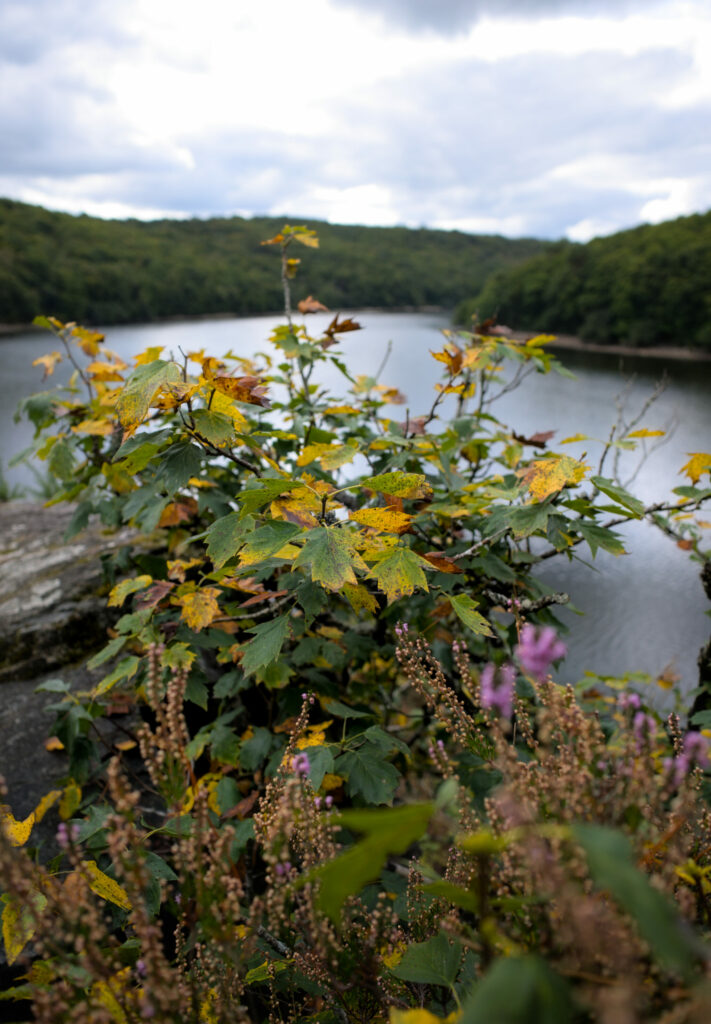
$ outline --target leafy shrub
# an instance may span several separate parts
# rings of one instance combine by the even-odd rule
[[[551,683],[548,669],[564,654],[553,611],[567,596],[548,592],[532,571],[541,558],[573,556],[580,545],[622,553],[616,524],[651,517],[702,558],[694,513],[709,496],[710,455],[693,454],[675,502],[646,507],[603,470],[609,457],[649,436],[647,429],[616,428],[602,445],[597,469],[548,448],[550,435],[521,436],[495,418],[494,402],[528,373],[562,371],[539,337],[519,344],[495,333],[449,332],[435,358],[445,370],[428,411],[396,421],[385,412],[403,396],[373,377],[352,378],[338,348],[360,325],[337,316],[317,339],[291,316],[294,246],[317,247],[313,231],[287,227],[267,243],[280,248],[286,319],[270,336],[277,356],[142,353],[131,371],[95,332],[45,319],[62,348],[40,360],[48,374],[60,358],[71,358],[76,370],[66,393],[44,392],[24,404],[37,429],[38,453],[76,507],[70,533],[97,514],[109,528],[127,521],[163,539],[158,554],[117,557],[109,603],[120,612],[107,644],[88,664],[105,673],[88,693],[72,693],[57,680],[56,736],[67,752],[69,776],[24,822],[5,810],[0,859],[4,891],[3,936],[10,963],[34,954],[28,972],[8,996],[29,999],[39,1021],[378,1021],[417,1024],[452,1015],[465,1022],[663,1019],[672,1009],[682,1021],[707,1007],[703,981],[707,952],[697,936],[708,928],[709,817],[701,789],[707,741],[644,708],[639,696],[574,691]],[[44,864],[26,848],[34,823],[58,807],[60,854]],[[123,739],[111,742],[103,725],[118,708],[134,710]],[[347,394],[335,398],[317,381],[323,363],[340,371]],[[446,425],[438,421],[447,401],[456,408]],[[311,297],[299,306],[305,314],[321,305]]]

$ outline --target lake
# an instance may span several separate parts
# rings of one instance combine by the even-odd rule
[[[670,663],[687,691],[697,685],[696,658],[711,629],[697,567],[675,543],[647,523],[630,523],[622,530],[631,557],[615,557],[601,551],[592,563],[587,548],[579,550],[592,569],[560,559],[549,559],[539,570],[539,576],[556,589],[567,590],[581,617],[564,608],[560,616],[572,630],[566,640],[571,651],[558,677],[575,682],[586,669],[602,674],[618,675],[637,670],[657,675]],[[502,397],[491,410],[520,434],[555,429],[553,444],[577,432],[604,440],[616,418],[615,396],[627,387],[627,409],[640,408],[665,372],[668,386],[638,425],[652,429],[673,428],[671,435],[641,468],[630,490],[645,501],[674,499],[670,489],[686,480],[678,474],[690,451],[708,451],[711,438],[711,362],[698,363],[561,350],[557,356],[576,377],[574,381],[555,375],[534,374],[517,390]],[[351,373],[375,374],[392,342],[392,351],[380,381],[397,386],[406,394],[410,417],[423,414],[431,406],[433,385],[440,377],[441,365],[429,357],[429,350],[441,347],[440,329],[448,325],[441,314],[364,312],[353,313],[365,330],[345,336],[342,344]],[[268,350],[267,335],[280,318],[264,316],[240,319],[217,319],[108,328],[106,344],[126,360],[148,346],[162,345],[177,355],[179,348],[204,348],[208,354],[220,355],[229,349],[240,356]],[[28,424],[13,424],[13,411],[21,397],[41,388],[42,369],[31,367],[32,359],[56,348],[52,336],[29,332],[0,339],[0,452],[4,469],[9,459],[32,441]],[[588,451],[588,461],[595,465],[601,447],[590,441],[564,448],[576,457]],[[32,484],[34,478],[26,466],[5,470],[9,483]],[[343,378],[336,372],[320,379],[341,394]],[[313,333],[325,327],[330,318],[320,314],[309,319]],[[63,363],[48,384],[69,376]],[[405,406],[392,407],[393,418],[405,419]],[[626,453],[623,465],[630,474],[634,464]],[[658,703],[664,703],[664,691],[658,690]]]

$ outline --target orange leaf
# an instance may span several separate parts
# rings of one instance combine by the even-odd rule
[[[169,503],[162,512],[158,525],[160,527],[176,526],[182,522],[186,522],[192,519],[197,514],[198,508],[197,501],[190,497],[183,497],[178,501]]]
[[[306,314],[328,311],[328,308],[313,297],[310,294],[306,299],[299,301],[298,306],[299,312],[305,315]]]
[[[32,365],[35,366],[42,365],[44,368],[43,380],[52,374],[53,374],[55,366],[58,362],[62,361],[62,356],[60,352],[55,351],[53,352],[39,357],[33,361]]]
[[[445,555],[441,552],[435,551],[430,551],[421,556],[440,571],[451,574],[461,574],[463,571],[454,559]]]
[[[270,403],[266,396],[267,388],[261,385],[259,378],[251,376],[236,377],[216,376],[210,381],[215,389],[236,401],[268,408]]]

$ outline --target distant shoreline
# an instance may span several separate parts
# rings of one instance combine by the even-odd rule
[[[628,345],[587,342],[576,336],[557,334],[547,348],[643,358],[653,358],[686,361],[706,362],[711,361],[711,353],[687,347],[666,345],[647,347],[637,347]],[[198,323],[203,321],[241,319],[278,316],[284,311],[277,310],[258,313],[245,314],[223,313],[209,313],[190,316],[179,315],[152,320],[110,325],[107,327],[144,326],[177,323]],[[428,305],[424,306],[380,307],[360,307],[356,310],[342,309],[338,313],[370,312],[385,313],[422,313],[451,315],[451,310],[439,306]],[[40,333],[43,329],[30,324],[12,324],[0,323],[0,339],[29,331]],[[510,337],[521,342],[536,335],[534,331],[512,331]]]

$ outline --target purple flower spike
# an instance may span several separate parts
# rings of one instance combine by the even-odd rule
[[[697,731],[690,731],[684,738],[682,752],[674,761],[669,760],[667,767],[673,768],[674,774],[674,782],[678,787],[696,765],[704,769],[711,767],[711,762],[709,758],[709,741],[704,735]]]
[[[294,756],[292,763],[292,768],[296,775],[303,777],[309,776],[310,768],[310,762],[307,754],[302,752]]]
[[[539,630],[530,623],[526,623],[522,628],[520,642],[515,649],[515,653],[523,670],[539,681],[543,681],[546,677],[552,663],[565,656],[567,652],[567,648],[563,642],[559,640],[555,631],[552,627],[544,627]]]
[[[503,717],[508,718],[512,715],[516,673],[514,667],[508,663],[501,666],[498,672],[498,682],[496,669],[493,663],[488,663],[482,671],[480,677],[480,698],[482,708],[496,712]]]
[[[641,707],[641,700],[639,695],[633,692],[629,692],[627,693],[622,693],[618,699],[618,706],[622,711],[631,710],[639,710]]]
[[[654,718],[650,715],[645,713],[640,710],[635,713],[633,721],[633,731],[636,741],[638,752],[641,752],[653,739],[656,733],[656,723]]]

